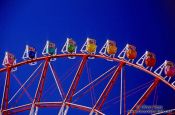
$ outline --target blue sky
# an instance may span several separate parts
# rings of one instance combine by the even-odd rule
[[[39,57],[41,53],[47,39],[48,40],[55,42],[58,48],[58,53],[62,53],[60,51],[67,37],[72,37],[77,43],[79,51],[88,36],[96,39],[98,47],[98,52],[108,38],[109,39],[117,41],[118,51],[117,55],[127,43],[134,44],[137,48],[139,58],[146,50],[154,52],[157,58],[157,62],[156,66],[158,66],[167,59],[175,62],[174,44],[175,34],[175,2],[171,0],[166,1],[162,0],[132,0],[134,1],[126,0],[60,0],[8,0],[9,1],[1,0],[0,3],[0,38],[1,42],[0,49],[0,60],[3,60],[4,53],[6,50],[15,54],[18,62],[22,61],[21,58],[26,44],[36,47]],[[128,89],[132,89],[134,84],[141,84],[153,79],[154,78],[140,71],[134,69],[130,67],[126,67],[126,75],[128,78]],[[161,83],[158,89],[158,93],[159,97],[158,104],[164,105],[167,110],[175,107],[174,103],[172,101],[175,95],[173,90]],[[93,74],[93,79],[117,63],[108,62],[101,60],[88,61],[88,62]],[[61,59],[54,63],[54,65],[61,78],[69,67],[70,68],[76,62],[69,60]],[[30,72],[21,71],[16,72],[16,76],[25,75],[24,78],[20,78],[22,83],[35,67],[31,67],[25,66],[20,69],[29,69]],[[113,105],[108,109],[104,110],[104,112],[112,114],[119,112],[119,103]],[[135,95],[136,99],[134,100],[128,98],[128,102],[127,109],[131,108],[134,103],[141,95],[145,90]],[[110,98],[113,98],[119,95],[118,88],[120,83],[118,79],[114,89],[111,93]],[[65,88],[70,86],[69,80],[63,84]],[[82,78],[83,79],[87,79],[85,69]],[[147,103],[151,103],[153,99],[152,95]],[[80,81],[80,87],[86,83]],[[97,69],[91,65],[97,64],[98,69]],[[3,88],[3,82],[1,82],[1,93]],[[52,80],[48,79],[48,87]],[[104,83],[98,87],[100,88],[104,87]],[[96,99],[98,95],[101,91],[97,91]],[[72,110],[74,115],[77,111],[76,110]],[[54,109],[53,112],[57,112],[59,110]],[[31,94],[36,91],[31,90]],[[12,81],[12,85],[16,85]],[[50,110],[42,110],[46,112]],[[86,98],[88,103],[88,97]]]

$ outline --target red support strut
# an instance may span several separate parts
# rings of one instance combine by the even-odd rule
[[[101,110],[101,109],[104,104],[104,103],[106,100],[108,96],[116,81],[118,77],[121,72],[122,67],[126,64],[122,62],[121,62],[117,69],[114,73],[112,77],[106,86],[102,93],[100,97],[94,106],[92,112],[95,108],[97,110]]]
[[[171,110],[173,111],[171,111],[166,115],[175,115],[175,110]]]
[[[35,102],[40,102],[40,101],[42,94],[44,86],[46,76],[47,72],[50,59],[50,58],[47,57],[44,65],[40,80],[38,86],[35,96],[33,104],[34,103],[35,105]]]
[[[136,115],[137,112],[145,102],[152,92],[156,87],[160,81],[159,79],[155,79],[155,80],[151,85],[142,96],[133,107],[127,115],[133,114],[131,115]]]
[[[74,94],[76,89],[81,76],[82,72],[87,60],[88,56],[83,56],[83,58],[80,64],[77,72],[70,87],[68,92],[65,98],[65,102],[71,102],[72,100],[72,98]]]
[[[3,97],[1,109],[2,112],[7,109],[8,109],[8,99],[10,84],[10,78],[11,68],[9,67],[7,67],[6,79],[5,84]],[[8,113],[6,112],[4,112],[4,115],[8,115]]]
[[[71,103],[72,99],[77,87],[79,81],[83,70],[87,60],[88,56],[83,56],[83,58],[80,64],[76,74],[69,89],[67,94],[65,98],[62,106],[58,114],[59,115],[63,115],[61,114],[67,115],[67,111],[68,111],[70,105],[68,104],[66,104],[66,109],[64,109],[65,107],[65,102]]]

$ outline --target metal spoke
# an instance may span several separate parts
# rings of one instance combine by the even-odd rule
[[[37,89],[37,91],[36,91],[32,106],[30,112],[30,114],[28,115],[33,115],[35,112],[35,104],[36,102],[40,102],[40,101],[42,94],[44,86],[44,84],[47,72],[49,64],[50,58],[46,58],[46,59],[43,69],[40,79]],[[37,112],[37,109],[36,110]]]
[[[3,95],[1,107],[1,113],[4,109],[5,111],[8,107],[8,102],[9,98],[8,100],[9,96],[9,92],[10,84],[10,79],[11,75],[10,77],[11,72],[11,68],[9,67],[7,67],[6,78],[5,82]],[[5,112],[4,111],[4,115],[7,115],[9,113]]]
[[[135,115],[136,113],[141,107],[147,99],[149,96],[159,83],[161,81],[159,79],[155,79],[154,81],[142,96],[132,108],[128,114],[126,115],[131,115],[129,114]]]
[[[114,73],[112,77],[106,86],[98,100],[91,111],[90,114],[91,115],[94,113],[94,109],[101,110],[102,107],[104,103],[107,98],[107,97],[109,94],[114,84],[118,77],[121,72],[122,67],[126,64],[124,63],[120,63],[120,64],[117,69]]]

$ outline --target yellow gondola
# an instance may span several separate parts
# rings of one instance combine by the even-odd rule
[[[97,47],[96,42],[94,39],[89,39],[88,37],[87,42],[86,51],[90,53],[91,53],[95,52]]]

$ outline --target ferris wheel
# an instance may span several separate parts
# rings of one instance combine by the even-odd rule
[[[175,80],[173,77],[175,74],[175,66],[173,62],[166,60],[156,69],[153,68],[157,62],[156,61],[156,56],[153,52],[147,51],[137,60],[137,50],[135,46],[130,44],[126,44],[126,45],[117,57],[116,54],[118,49],[116,42],[108,39],[99,52],[97,54],[97,44],[95,39],[89,38],[88,37],[79,52],[77,50],[77,46],[76,42],[72,38],[68,38],[59,53],[58,52],[55,42],[47,41],[43,50],[41,57],[37,57],[38,53],[35,47],[28,45],[27,44],[24,52],[22,57],[23,61],[17,62],[15,55],[9,52],[5,52],[5,56],[2,64],[5,67],[0,69],[0,74],[4,79],[4,88],[2,94],[2,99],[1,106],[0,115],[7,115],[16,114],[21,112],[28,111],[28,115],[39,115],[39,111],[44,108],[56,108],[58,112],[56,113],[59,115],[67,115],[71,114],[73,108],[74,109],[85,112],[85,114],[92,115],[109,115],[106,113],[102,110],[105,106],[106,100],[110,95],[111,91],[115,86],[118,79],[120,78],[120,88],[119,105],[120,115],[136,115],[147,100],[151,94],[161,82],[168,86],[171,90],[175,91]],[[145,84],[149,85],[149,86],[139,99],[135,103],[131,108],[128,108],[129,111],[126,110],[127,98],[130,94],[126,90],[126,84],[125,80],[127,79],[124,74],[126,66],[134,68],[142,72],[145,72],[147,75],[152,76],[153,80]],[[107,60],[105,62],[115,64],[113,66],[98,76],[95,76],[93,80],[91,74],[85,75],[88,76],[89,82],[82,87],[77,90],[77,88],[80,83],[81,77],[86,67],[89,74],[88,65],[88,60],[95,61],[98,59]],[[76,69],[77,64],[78,67],[74,75],[72,75],[72,80],[69,80],[69,86],[65,92],[64,88],[63,80],[60,79],[57,72],[54,68],[54,63],[63,58],[68,60],[76,60],[78,57],[81,61],[79,66],[78,62],[74,61],[75,63],[67,74],[71,74],[71,70]],[[42,93],[46,90],[50,92],[56,88],[60,96],[60,101],[43,101],[42,99],[46,94]],[[16,77],[15,73],[19,71],[24,71],[28,73],[31,70],[21,70],[20,68],[24,66],[29,66],[36,69],[32,69],[30,75],[21,83],[20,77]],[[86,97],[92,99],[93,103],[91,106],[86,104],[80,104],[75,102],[89,92],[91,92],[91,97]],[[11,94],[9,93],[11,92],[10,87],[14,87],[9,84],[16,81],[12,81],[12,76],[19,83],[20,87]],[[44,89],[44,87],[47,81],[48,74],[52,74],[54,83],[55,83],[54,87],[51,85]],[[94,100],[95,88],[100,84],[104,85],[104,87],[99,95]],[[19,105],[15,103],[21,102],[21,98],[25,93],[30,100],[29,103]],[[35,92],[33,98],[28,90],[28,89],[35,81],[37,88],[32,92]],[[175,109],[171,111],[162,111],[151,113],[156,115],[165,113],[168,114],[174,114]],[[106,80],[106,85],[101,83]],[[38,81],[34,80],[38,78]],[[143,86],[137,86],[140,88]],[[14,106],[10,106],[11,103]],[[131,92],[135,90],[133,89]]]

